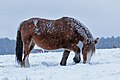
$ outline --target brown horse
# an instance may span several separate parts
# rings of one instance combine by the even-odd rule
[[[75,57],[73,59],[75,63],[79,63],[81,61],[80,52],[80,48],[77,46],[80,40],[83,44],[82,52],[83,56],[83,63],[89,63],[92,55],[94,53],[95,49],[95,44],[97,43],[98,39],[94,39],[92,35],[88,29],[79,21],[73,18],[67,17],[62,17],[62,18],[55,20],[51,20],[39,18],[32,18],[21,23],[19,29],[17,33],[16,48],[16,56],[18,63],[19,63],[24,67],[29,67],[29,59],[28,59],[30,51],[34,48],[35,44],[36,44],[40,47],[44,49],[51,50],[60,49],[60,48],[64,49],[64,51],[62,59],[60,65],[65,66],[67,61],[67,59],[69,55],[70,51],[74,51],[75,53]],[[24,50],[24,56],[22,60],[22,57],[23,52]]]

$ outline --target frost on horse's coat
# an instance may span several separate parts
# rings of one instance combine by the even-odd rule
[[[93,39],[93,38],[90,32],[87,27],[86,27],[81,23],[80,22],[80,21],[74,19],[74,18],[65,17],[61,18],[64,19],[66,21],[68,26],[70,25],[71,27],[71,29],[76,29],[81,36],[86,37],[84,39],[86,40],[82,40],[85,42],[83,43],[88,42],[86,41],[91,39],[89,38]],[[35,28],[35,31],[34,32],[38,35],[40,35],[40,32],[44,31],[46,27],[48,30],[47,32],[50,33],[55,32],[55,28],[56,24],[55,26],[56,22],[53,20],[54,21],[49,21],[45,23],[42,23],[40,26],[42,27],[42,29],[36,26],[39,26],[39,25],[37,25],[38,21],[38,20],[34,18],[33,20]],[[60,30],[62,31],[64,27],[64,23],[60,23],[62,24],[58,26],[61,26]]]
[[[84,37],[84,41],[86,41],[84,43],[88,41],[86,40],[92,40],[93,38],[92,34],[90,32],[87,27],[86,27],[79,21],[73,18],[68,18],[69,23],[67,24],[71,24],[69,25],[73,26],[73,28],[77,29],[78,33],[82,36]],[[70,21],[69,22],[69,20],[70,20]]]
[[[74,51],[75,53],[75,57],[72,59],[77,63],[79,63],[81,59],[80,56],[80,49],[77,45],[79,42],[80,40],[83,44],[83,47],[82,52],[84,57],[83,58],[85,64],[87,60],[87,55],[91,50],[91,55],[95,50],[95,45],[97,42],[98,38],[95,40],[90,32],[87,27],[86,27],[79,21],[73,18],[67,17],[63,17],[61,18],[56,20],[52,20],[37,18],[32,18],[28,20],[22,22],[18,31],[16,43],[16,56],[18,61],[21,65],[22,66],[26,67],[25,60],[25,58],[28,54],[29,56],[30,51],[33,49],[35,44],[36,44],[40,47],[44,49],[51,50],[62,48],[64,49],[64,51],[62,59],[60,65],[66,65],[66,62],[69,55],[70,51]],[[24,57],[22,61],[22,49],[24,46]]]

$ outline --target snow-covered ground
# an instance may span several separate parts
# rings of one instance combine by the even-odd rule
[[[82,62],[78,64],[75,65],[73,62],[72,58],[74,57],[74,53],[72,51],[68,59],[68,61],[67,66],[60,66],[59,64],[62,56],[62,52],[55,53],[47,53],[39,54],[41,53],[35,54],[30,54],[30,61],[31,67],[29,68],[21,68],[17,65],[15,63],[15,55],[0,55],[0,80],[120,80],[120,49],[100,49],[96,50],[96,53],[92,58],[91,64],[83,64]]]

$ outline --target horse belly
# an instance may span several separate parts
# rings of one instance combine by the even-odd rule
[[[62,46],[60,40],[56,39],[49,38],[51,39],[42,38],[36,39],[38,38],[34,38],[34,42],[40,47],[47,50],[52,50],[62,48],[63,44]]]

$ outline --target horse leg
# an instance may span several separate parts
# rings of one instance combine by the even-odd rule
[[[69,55],[70,51],[66,50],[64,50],[63,56],[61,61],[60,64],[62,66],[66,66],[67,59]]]
[[[32,40],[30,46],[30,51],[34,48],[35,44]]]
[[[80,48],[77,46],[73,47],[72,49],[75,53],[75,57],[73,59],[75,63],[79,63],[81,61],[80,52]]]
[[[30,43],[30,41],[29,43],[26,39],[27,43],[24,43],[24,57],[22,63],[22,67],[30,67],[29,60],[30,47],[31,46]],[[32,48],[31,47],[31,49],[32,49]]]
[[[35,45],[36,44],[32,41],[28,42],[27,42],[24,47],[24,56],[22,66],[25,67],[30,67],[29,61],[28,57],[29,59],[29,54],[34,47]]]

